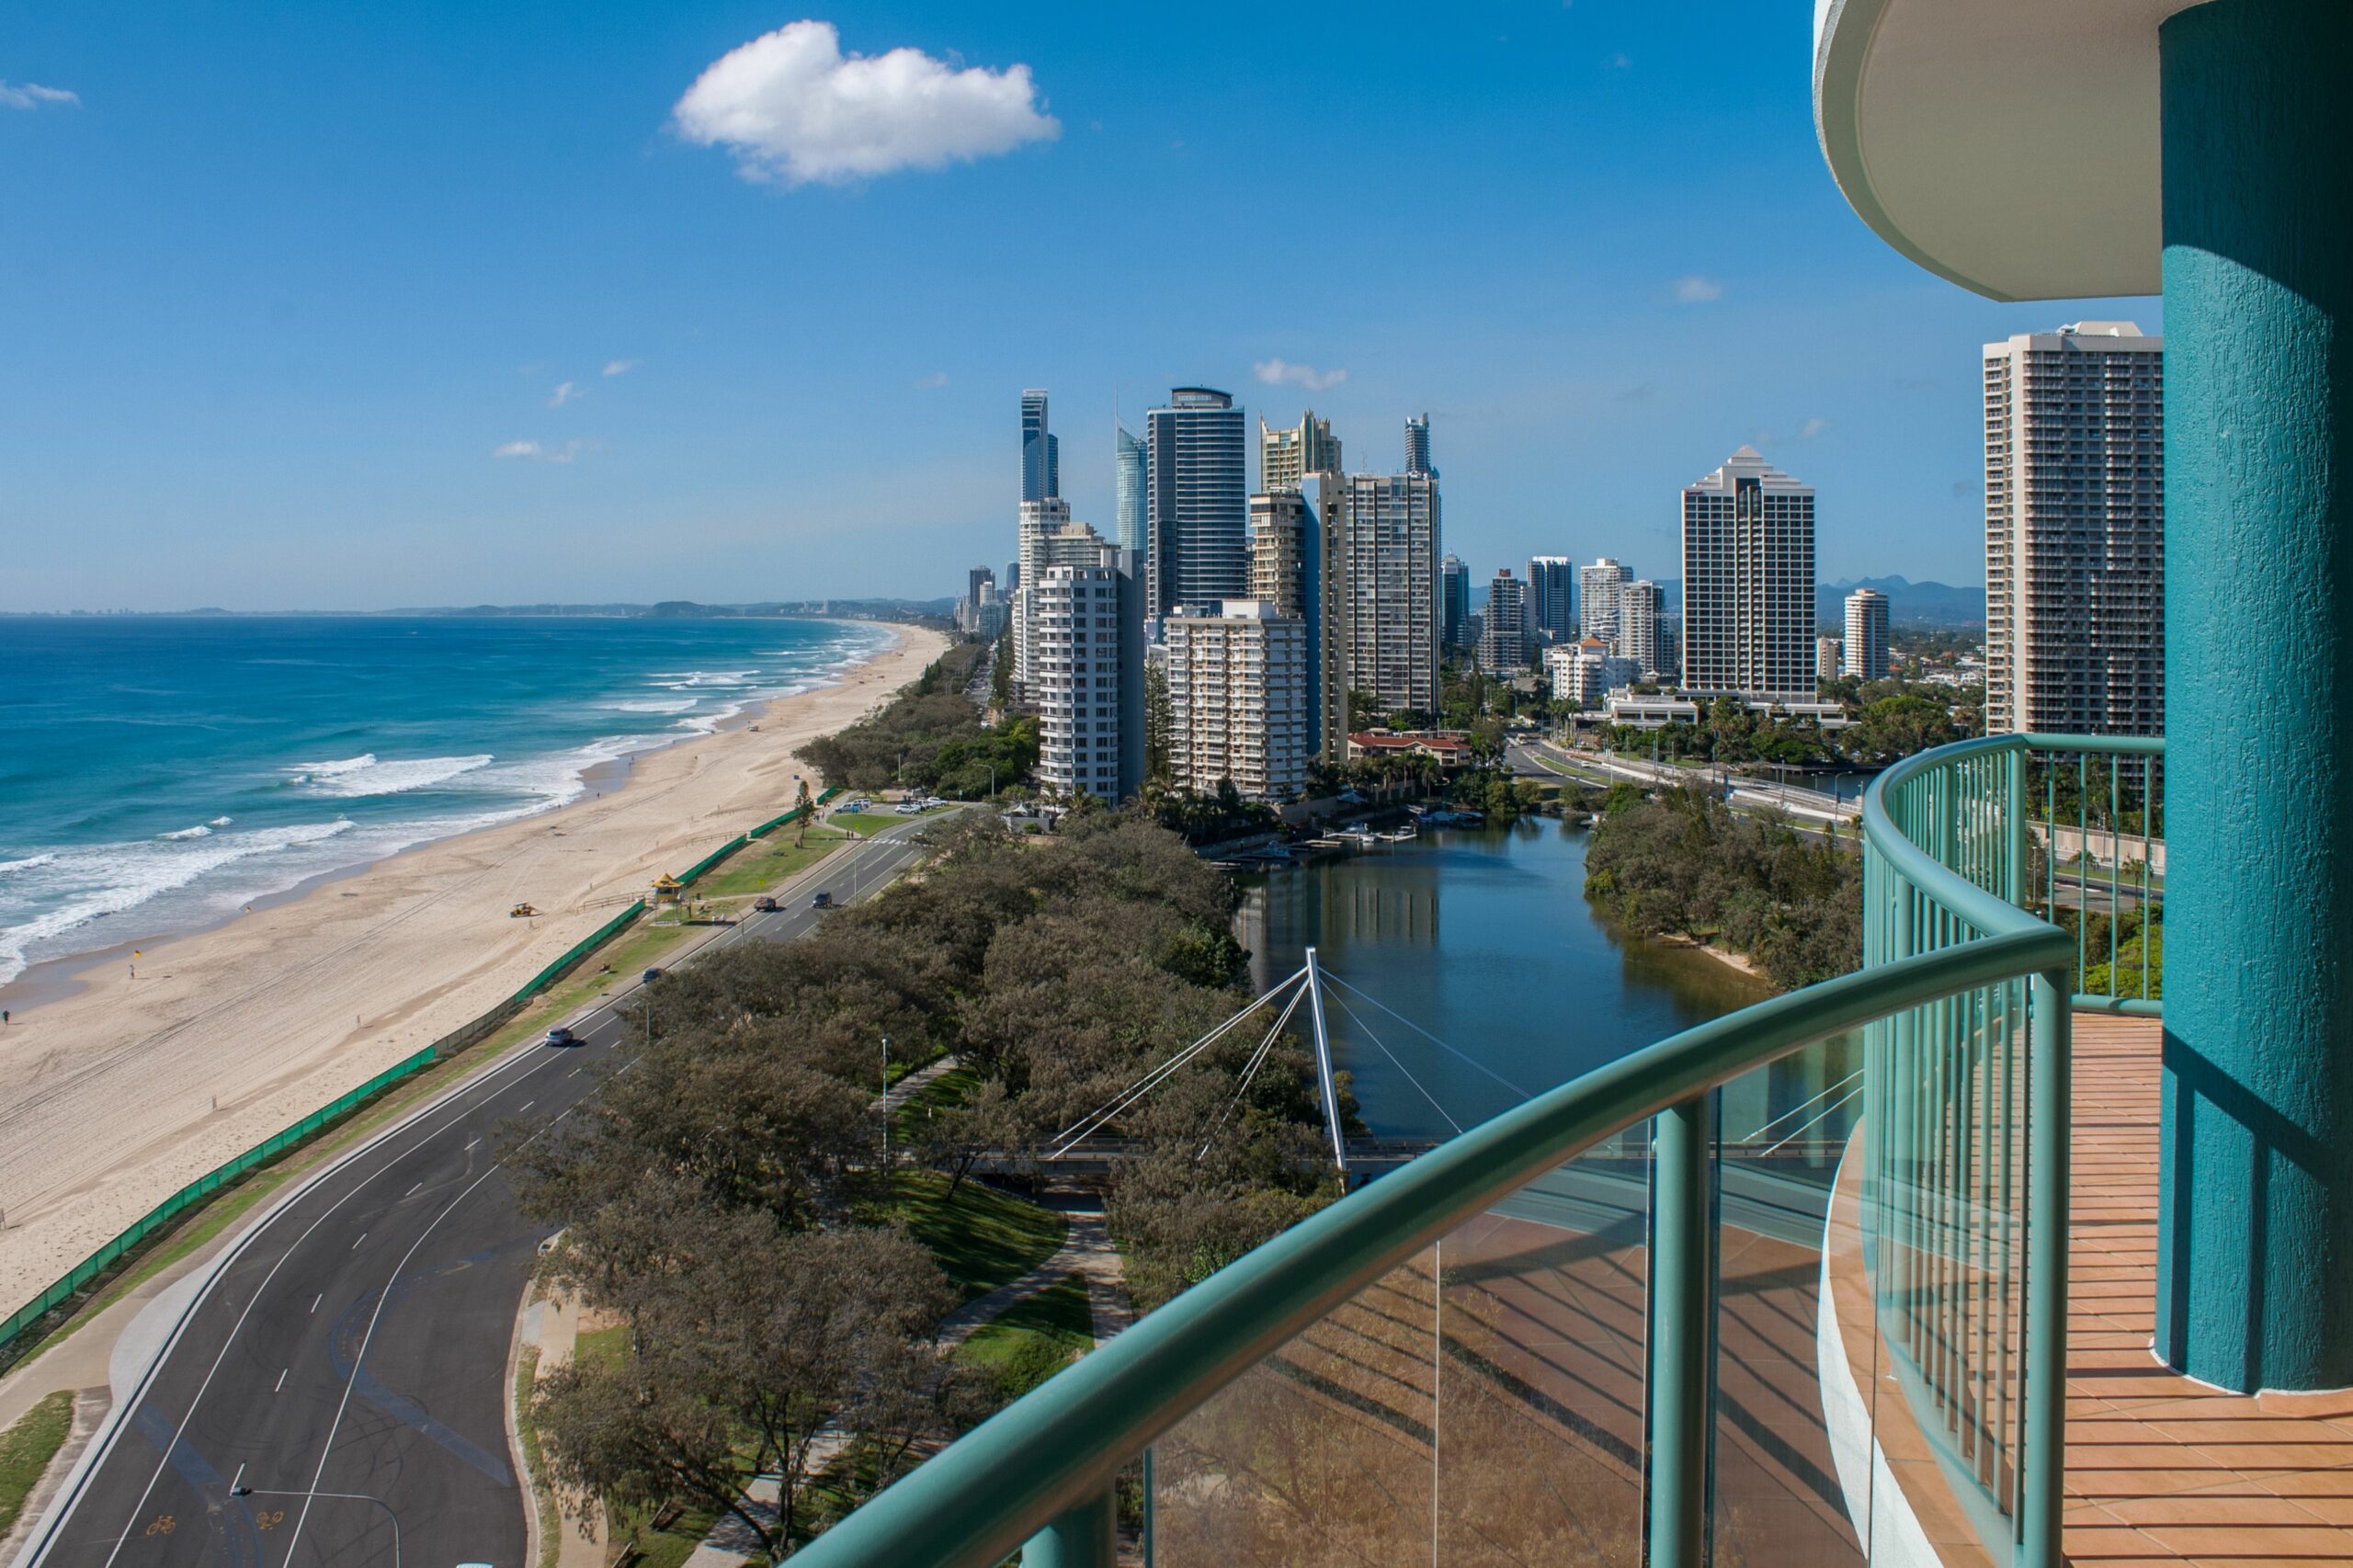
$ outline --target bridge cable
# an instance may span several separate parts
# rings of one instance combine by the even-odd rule
[[[1531,1093],[1500,1075],[1481,1062],[1449,1044],[1409,1018],[1391,1008],[1326,967],[1321,971],[1334,983],[1344,987],[1368,1004],[1389,1015],[1516,1095],[1523,1101],[1532,1097]]]
[[[1053,1136],[1063,1143],[1045,1158],[1052,1161],[1066,1155],[1072,1147],[1157,1086],[1170,1075],[1267,1005],[1277,994],[1304,977],[1304,969],[1253,1002],[1204,1036],[1145,1074],[1138,1083]]]
[[[1343,998],[1335,994],[1333,1001],[1415,1087],[1459,1135],[1464,1131],[1439,1102],[1363,1022]]]
[[[1297,990],[1244,1069],[1234,1091],[1212,1125],[1195,1158],[1196,1165],[1203,1159],[1215,1137],[1244,1097],[1260,1068],[1270,1053],[1272,1047],[1304,996],[1304,986]]]

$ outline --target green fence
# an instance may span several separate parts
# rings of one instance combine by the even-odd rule
[[[797,820],[801,809],[797,806],[784,813],[750,830],[746,837],[759,838]],[[842,791],[839,787],[828,787],[814,797],[814,804],[821,807]]]
[[[0,1365],[7,1360],[6,1349],[25,1330],[53,1311],[70,1303],[142,1243],[197,1204],[299,1144],[391,1085],[485,1039],[645,912],[642,899],[565,951],[509,998],[472,1021],[175,1193],[0,1324]],[[733,839],[682,874],[680,881],[689,883],[754,838],[795,820],[799,808]],[[840,791],[830,787],[815,798],[821,805]]]

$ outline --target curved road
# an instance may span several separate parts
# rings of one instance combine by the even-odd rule
[[[574,1048],[527,1047],[311,1177],[223,1256],[141,1383],[110,1417],[19,1562],[20,1568],[381,1568],[526,1567],[526,1507],[507,1443],[506,1369],[519,1302],[543,1231],[520,1216],[497,1154],[506,1123],[551,1127],[595,1088],[597,1067],[631,1043],[614,1006],[637,988],[632,981],[573,1022],[584,1043]],[[748,918],[718,941],[792,939],[816,920],[805,893],[824,886],[841,903],[870,895],[920,854],[911,821],[851,847],[803,881],[794,909]]]

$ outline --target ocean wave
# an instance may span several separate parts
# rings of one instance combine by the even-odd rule
[[[699,699],[690,697],[682,699],[672,699],[617,701],[599,705],[603,710],[639,713],[667,714],[687,712],[699,705]]]
[[[225,814],[210,820],[208,825],[214,827],[221,827],[230,825],[234,818]]]
[[[294,764],[288,771],[301,777],[297,781],[307,781],[341,776],[375,766],[378,760],[371,752],[353,757],[336,760]]]
[[[210,824],[200,824],[183,829],[162,834],[157,836],[165,840],[180,840],[208,836],[214,831]]]
[[[324,777],[312,775],[312,786],[319,794],[340,799],[360,799],[404,793],[434,787],[483,767],[494,760],[490,753],[465,756],[452,756],[373,762],[370,766]]]
[[[760,672],[756,667],[738,670],[724,670],[670,672],[655,672],[647,677],[652,684],[675,691],[711,688],[731,688],[748,685]]]
[[[0,860],[0,875],[36,869],[54,863],[57,857],[51,853],[39,853],[28,858],[10,860]]]

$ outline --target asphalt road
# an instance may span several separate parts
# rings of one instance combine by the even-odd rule
[[[520,1216],[497,1154],[506,1123],[546,1129],[594,1089],[598,1065],[626,1052],[634,1039],[612,1009],[638,988],[633,977],[574,1020],[580,1046],[528,1048],[333,1167],[244,1238],[184,1318],[165,1353],[97,1440],[97,1457],[37,1532],[24,1568],[290,1568],[295,1565],[525,1568],[527,1497],[513,1470],[506,1425],[507,1358],[523,1290],[543,1231]],[[790,940],[818,920],[808,895],[822,887],[844,903],[878,891],[920,853],[911,822],[843,852],[796,896],[796,907],[745,920],[719,941]]]

